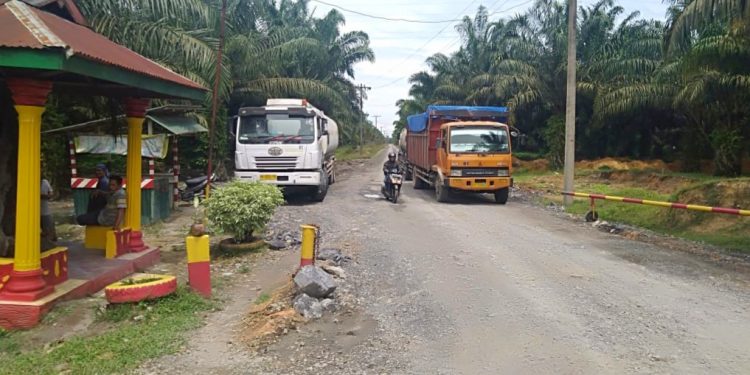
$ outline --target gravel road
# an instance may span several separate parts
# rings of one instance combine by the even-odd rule
[[[324,204],[284,206],[282,214],[322,225],[327,234],[323,245],[341,248],[355,259],[345,267],[348,276],[341,295],[352,300],[350,307],[338,315],[301,327],[250,360],[204,369],[212,373],[453,374],[562,373],[566,374],[639,373],[695,373],[750,374],[750,276],[688,254],[600,232],[592,227],[512,199],[506,206],[496,205],[487,197],[458,197],[455,203],[438,205],[430,191],[416,191],[407,183],[402,200],[396,205],[378,198],[383,155],[361,167],[363,174],[345,176],[331,191]]]

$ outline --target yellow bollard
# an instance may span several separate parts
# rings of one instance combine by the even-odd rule
[[[317,247],[317,237],[318,227],[313,225],[301,225],[302,234],[301,257],[300,268],[304,267],[308,265],[314,265],[315,251]]]
[[[210,247],[208,235],[196,236],[191,235],[186,237],[186,244],[188,263],[188,274],[189,284],[192,289],[199,294],[209,299],[212,293],[210,273]]]

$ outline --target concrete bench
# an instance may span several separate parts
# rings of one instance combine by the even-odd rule
[[[100,226],[86,226],[84,243],[86,248],[93,249],[104,250],[106,259],[112,259],[130,252],[129,246],[131,230],[130,228],[123,228],[117,232],[110,227]]]

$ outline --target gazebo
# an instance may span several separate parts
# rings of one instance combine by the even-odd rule
[[[7,328],[24,328],[34,326],[55,301],[66,296],[75,288],[67,278],[67,248],[57,248],[42,254],[40,246],[40,165],[41,121],[47,97],[51,91],[65,93],[107,96],[122,99],[128,128],[128,149],[126,177],[128,181],[140,181],[142,177],[141,164],[141,144],[143,121],[152,98],[203,100],[206,88],[96,33],[85,26],[81,14],[71,0],[0,0],[0,87],[5,86],[10,91],[18,118],[18,160],[15,253],[12,259],[0,260],[0,266],[12,264],[12,270],[7,274],[0,273],[0,326]],[[147,248],[143,241],[141,229],[141,191],[136,184],[130,184],[127,193],[126,226],[133,230],[127,246],[134,251],[141,251]],[[51,5],[60,4],[72,21],[38,8]],[[51,258],[52,262],[43,267],[43,259]]]

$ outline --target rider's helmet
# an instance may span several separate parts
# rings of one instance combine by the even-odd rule
[[[388,155],[388,160],[393,162],[394,161],[396,160],[396,154],[392,152],[391,151]]]

